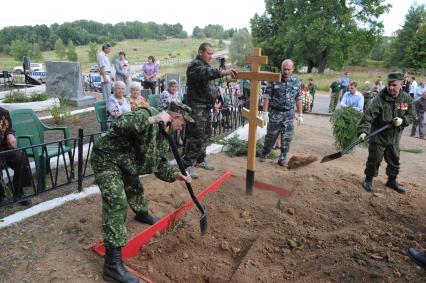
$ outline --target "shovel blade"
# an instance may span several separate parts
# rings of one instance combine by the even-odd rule
[[[323,159],[319,162],[322,163],[334,160],[339,158],[343,156],[342,152],[340,151],[341,152],[334,153],[330,155],[328,155],[322,158]]]

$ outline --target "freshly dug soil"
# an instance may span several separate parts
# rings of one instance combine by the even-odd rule
[[[206,235],[200,236],[199,213],[195,208],[170,230],[156,237],[142,249],[138,256],[125,262],[136,270],[157,282],[423,282],[426,274],[406,256],[408,247],[426,248],[426,195],[424,191],[426,180],[425,154],[401,153],[401,172],[398,179],[407,189],[407,194],[399,194],[384,187],[386,166],[383,162],[378,178],[374,179],[375,193],[366,193],[360,185],[367,156],[367,149],[359,148],[353,153],[327,163],[314,162],[292,170],[277,165],[275,161],[257,162],[255,179],[294,192],[287,198],[271,192],[255,189],[253,196],[245,196],[246,157],[231,158],[224,153],[208,156],[208,161],[216,167],[215,172],[195,168],[202,178],[193,182],[194,191],[199,192],[213,182],[227,170],[232,170],[235,176],[228,180],[218,190],[207,195],[204,200],[208,214],[208,230]],[[1,230],[0,251],[3,259],[0,268],[0,282],[102,282],[101,275],[103,260],[90,250],[91,245],[100,240],[101,198],[97,195],[80,201],[74,201]],[[303,126],[297,127],[289,155],[322,157],[336,151],[333,144],[328,118],[307,115]],[[165,183],[151,176],[142,179],[149,202],[150,211],[161,218],[190,199],[185,186],[182,182]],[[127,223],[129,238],[142,231],[148,226],[136,222],[129,209]],[[424,148],[426,141],[410,138],[406,129],[401,142],[401,148]]]

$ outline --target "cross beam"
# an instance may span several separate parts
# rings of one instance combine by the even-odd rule
[[[243,108],[243,115],[249,122],[248,152],[246,180],[246,194],[252,194],[253,190],[255,168],[256,146],[256,131],[258,126],[263,128],[265,125],[263,119],[258,116],[258,100],[260,89],[259,81],[281,81],[281,73],[261,72],[260,69],[261,65],[268,63],[268,56],[261,56],[261,48],[254,48],[251,55],[247,57],[245,63],[251,65],[251,72],[239,72],[236,78],[238,79],[251,80],[250,103],[250,110]]]

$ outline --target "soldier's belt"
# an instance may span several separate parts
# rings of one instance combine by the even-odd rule
[[[283,108],[279,107],[275,107],[271,106],[271,110],[282,112],[286,112],[292,110],[292,109]]]

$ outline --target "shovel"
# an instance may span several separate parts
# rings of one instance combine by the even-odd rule
[[[160,131],[167,139],[169,143],[176,161],[180,170],[182,174],[186,176],[187,174],[183,163],[179,153],[177,147],[176,143],[171,133],[167,133],[164,126],[164,123],[160,122],[159,125]],[[207,214],[205,205],[200,203],[196,197],[193,191],[191,184],[185,182],[186,185],[190,195],[192,199],[201,213],[200,222],[200,226],[201,234],[203,235],[206,233],[207,229]],[[171,123],[169,122],[166,127],[170,127]]]
[[[327,156],[323,157],[320,163],[322,163],[334,160],[339,158],[348,153],[356,146],[376,135],[381,132],[391,127],[391,124],[386,124],[386,125],[378,129],[366,136],[364,141],[358,140],[353,143],[341,151]]]

